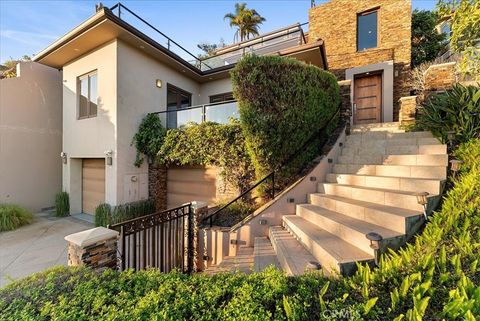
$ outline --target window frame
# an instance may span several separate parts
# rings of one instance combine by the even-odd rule
[[[378,49],[380,46],[380,7],[376,7],[371,9],[370,9],[357,13],[356,18],[356,51],[359,52],[364,52],[370,50]],[[376,46],[364,49],[359,48],[359,17],[368,15],[374,13],[376,13]]]
[[[233,96],[233,92],[229,91],[231,92],[227,92],[213,95],[209,96],[209,104],[213,104],[227,102],[235,100],[235,99]],[[214,100],[216,98],[220,98],[223,100],[219,101],[215,101],[217,102],[211,101]],[[228,96],[231,96],[232,98],[227,100],[224,98]]]
[[[98,70],[94,70],[87,73],[81,75],[77,77],[77,120],[79,120],[97,117],[98,115]],[[80,116],[80,111],[81,85],[81,81],[85,79],[87,79],[87,89],[88,93],[87,102],[87,109],[86,116]],[[97,88],[97,99],[96,104],[97,108],[95,114],[91,114],[90,109],[91,105],[91,101],[90,97],[91,93],[91,85],[90,78],[95,75],[96,76]]]

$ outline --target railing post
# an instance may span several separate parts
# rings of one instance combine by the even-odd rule
[[[202,105],[202,122],[206,122],[206,105]]]
[[[187,273],[190,274],[193,272],[194,264],[194,214],[191,202],[188,206],[188,232],[187,236],[188,240],[187,259]]]
[[[167,39],[167,49],[170,50],[170,39]]]
[[[118,16],[121,20],[121,3],[119,3],[118,6]]]

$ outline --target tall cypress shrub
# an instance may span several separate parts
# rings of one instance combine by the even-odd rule
[[[231,73],[234,93],[239,105],[240,119],[246,142],[246,146],[254,164],[257,178],[263,177],[278,167],[295,153],[332,118],[340,104],[339,88],[336,79],[331,73],[291,58],[275,56],[260,56],[250,55],[243,58],[236,66]],[[321,143],[327,138],[328,134],[318,137],[312,144],[308,144],[283,173],[284,179],[291,174],[293,167],[300,168],[308,161],[319,155]],[[333,130],[336,126],[337,118],[334,118],[328,129]]]

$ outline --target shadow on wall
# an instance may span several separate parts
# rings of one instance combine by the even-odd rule
[[[55,69],[33,62],[21,62],[19,66],[20,72],[20,77],[0,80],[0,203],[9,203],[21,205],[33,211],[37,211],[54,205],[55,194],[61,190],[61,160],[59,156],[61,151],[62,141],[62,73]]]

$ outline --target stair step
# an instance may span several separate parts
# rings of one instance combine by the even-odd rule
[[[421,155],[404,155],[382,154],[358,155],[349,155],[345,156],[341,155],[339,157],[339,164],[355,164],[364,165],[368,164],[375,165],[409,165],[432,166],[448,166],[448,155],[445,153],[441,154]]]
[[[379,131],[394,132],[405,132],[405,130],[401,129],[400,128],[400,123],[398,122],[386,122],[382,123],[360,124],[352,126],[352,132],[356,133],[373,132]]]
[[[301,275],[305,273],[306,268],[310,262],[317,262],[314,256],[310,253],[307,250],[295,237],[286,230],[280,226],[271,226],[269,229],[269,238],[277,256],[278,262],[287,275]]]
[[[339,174],[349,174],[370,175],[374,175],[390,177],[409,177],[416,178],[437,179],[444,180],[447,176],[447,166],[431,166],[409,165],[371,165],[349,164],[335,164],[333,168],[333,172]]]
[[[396,190],[418,192],[427,192],[435,195],[441,193],[442,184],[441,180],[405,177],[392,177],[371,175],[351,174],[345,174],[331,173],[326,175],[326,181],[332,183],[337,183],[345,185],[365,186],[366,187],[382,188]]]
[[[254,247],[240,247],[237,251],[236,256],[228,256],[224,257],[220,264],[211,266],[205,269],[204,273],[208,275],[213,275],[218,273],[229,272],[240,272],[248,274],[252,273],[252,268],[254,261]]]
[[[254,244],[254,271],[259,272],[270,266],[273,266],[279,269],[281,268],[279,263],[274,249],[270,241],[267,237],[255,237]]]
[[[389,146],[404,146],[415,145],[419,146],[424,145],[443,145],[438,139],[431,137],[415,137],[393,138],[378,138],[374,136],[366,137],[358,135],[359,136],[349,136],[345,143],[345,147],[357,147],[361,146],[364,148],[384,147]]]
[[[388,144],[383,146],[382,145],[374,146],[366,148],[363,146],[343,147],[341,154],[343,156],[366,155],[378,154],[383,155],[416,155],[447,154],[447,146],[443,144],[413,145],[392,145]]]
[[[299,239],[299,242],[309,250],[321,265],[323,270],[327,273],[336,274],[350,275],[354,273],[356,269],[356,262],[374,261],[373,255],[365,252],[335,235],[315,225],[303,218],[297,215],[285,215],[283,218],[284,226]]]
[[[420,211],[416,211],[357,200],[352,199],[339,196],[315,193],[309,195],[309,200],[310,204],[322,207],[328,210],[340,213],[370,223],[383,226],[391,230],[408,235],[412,235],[423,221],[423,213]]]
[[[297,215],[318,226],[330,233],[361,249],[361,250],[374,256],[374,251],[370,246],[370,241],[366,238],[366,234],[373,232],[380,234],[383,238],[382,244],[387,244],[395,248],[400,246],[404,240],[404,234],[391,230],[379,225],[374,224],[361,220],[311,204],[301,204],[297,206]]]
[[[365,141],[373,139],[393,139],[414,138],[435,138],[431,133],[427,131],[419,132],[399,132],[379,131],[361,132],[357,132],[353,132],[350,136],[347,136],[347,141],[352,140],[358,140]]]
[[[336,183],[318,183],[318,192],[330,195],[340,196],[357,200],[367,200],[373,203],[414,210],[423,212],[423,205],[418,204],[415,192],[404,191],[369,187],[349,185],[344,185]],[[437,195],[430,195],[428,198],[430,204]]]

